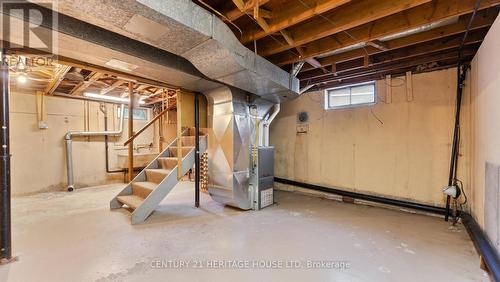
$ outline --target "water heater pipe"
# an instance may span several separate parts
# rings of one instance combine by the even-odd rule
[[[272,122],[278,114],[280,111],[280,104],[275,104],[273,108],[274,110],[270,117],[264,121],[263,125],[264,129],[264,146],[269,146],[269,139],[270,141],[269,135],[270,137],[269,129]]]

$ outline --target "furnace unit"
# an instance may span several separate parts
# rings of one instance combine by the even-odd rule
[[[256,154],[257,154],[256,159],[257,159],[256,164],[253,169],[252,182],[252,189],[254,193],[253,198],[254,210],[259,210],[268,206],[272,205],[274,201],[273,193],[274,179],[274,147],[257,147]]]

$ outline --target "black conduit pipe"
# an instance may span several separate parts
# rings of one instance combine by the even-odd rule
[[[1,144],[0,153],[0,204],[1,208],[0,221],[0,264],[8,263],[12,261],[11,230],[11,174],[10,155],[9,104],[9,70],[4,48],[1,52],[0,81],[1,94],[0,92],[0,146]]]
[[[199,94],[195,92],[194,116],[195,114],[194,120],[195,118],[195,206],[198,207],[200,206],[200,145],[199,141],[200,135],[200,130],[199,103]]]
[[[457,67],[457,93],[455,115],[455,121],[453,138],[452,145],[452,150],[450,162],[450,169],[449,173],[448,186],[451,186],[455,184],[458,163],[458,159],[460,142],[460,117],[463,92],[464,83],[469,66],[464,64]],[[451,198],[448,194],[446,201],[445,221],[448,221],[450,213],[450,204]]]
[[[346,191],[335,188],[325,187],[317,185],[311,184],[275,177],[273,181],[284,184],[295,186],[312,190],[334,194],[336,195],[350,197],[356,199],[379,203],[389,205],[412,209],[441,215],[445,215],[445,209],[440,207],[433,206],[416,203],[412,202],[393,199],[377,196],[364,194],[353,192]]]
[[[117,169],[111,170],[109,167],[109,137],[110,136],[106,135],[104,136],[105,140],[105,164],[106,172],[109,173],[127,173],[129,169]],[[107,114],[106,112],[102,112],[104,113],[104,131],[108,131],[108,124],[107,126],[108,121]],[[141,171],[145,168],[134,168],[134,171]]]
[[[464,64],[462,54],[464,44],[472,25],[473,21],[480,6],[481,0],[477,0],[474,7],[474,10],[470,18],[465,32],[458,50],[457,79],[457,96],[455,116],[455,124],[453,138],[451,159],[450,162],[450,168],[448,186],[456,185],[457,176],[457,172],[460,140],[460,117],[461,103],[463,91],[464,82],[466,78],[467,71],[470,67],[466,64]],[[448,195],[446,198],[446,204],[445,221],[449,221],[450,209],[450,205],[451,197]]]
[[[500,282],[500,260],[499,255],[489,240],[487,236],[480,227],[471,215],[467,213],[463,213],[461,217],[462,221],[468,232],[473,241],[476,248],[481,255],[488,269],[491,276],[496,282]]]
[[[374,202],[388,205],[413,209],[435,214],[444,215],[447,209],[438,207],[393,199],[377,196],[369,195],[353,192],[346,191],[338,189],[311,184],[275,177],[273,181],[280,183],[317,191],[343,196],[350,197],[356,199]],[[498,253],[489,240],[487,236],[482,230],[472,216],[467,213],[463,212],[460,214],[463,224],[466,228],[479,253],[481,254],[492,277],[496,282],[500,282],[500,259]]]

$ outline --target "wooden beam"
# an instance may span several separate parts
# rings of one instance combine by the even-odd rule
[[[280,12],[276,11],[273,15],[272,19],[269,23],[269,30],[267,31],[253,30],[246,32],[241,41],[243,44],[257,40],[258,40],[272,33],[278,32],[283,29],[287,28],[309,19],[319,14],[321,14],[347,3],[351,2],[351,0],[320,0],[314,5],[307,6],[309,5],[304,2],[305,6],[299,2],[287,5],[286,4]]]
[[[135,139],[143,132],[153,124],[159,119],[167,112],[173,109],[176,106],[168,106],[168,107],[163,109],[159,114],[152,119],[150,121],[134,134],[126,140],[126,141],[123,145],[123,146],[127,146],[129,144]]]
[[[289,30],[297,45],[303,45],[351,28],[362,25],[393,14],[430,2],[432,0],[366,0],[364,1],[357,1],[333,11],[335,13],[327,13],[322,17],[311,20],[303,24],[292,27]],[[269,41],[265,48],[259,53],[263,56],[267,56],[285,51],[296,46],[283,46],[273,41]],[[454,0],[457,1],[464,1],[462,0]]]
[[[404,74],[407,70],[404,68],[419,66],[432,63],[433,64],[442,61],[451,61],[456,62],[458,58],[458,48],[453,48],[455,49],[441,51],[434,53],[421,55],[416,57],[411,60],[399,60],[391,61],[375,66],[371,66],[367,68],[350,69],[341,72],[336,76],[332,74],[324,75],[314,78],[301,79],[301,85],[312,84],[320,84],[329,83],[333,81],[343,81],[347,79],[360,78],[367,77],[376,74],[381,74],[398,73]],[[464,47],[464,59],[469,59],[473,57],[480,45],[481,44],[475,44]]]
[[[133,83],[129,82],[128,88],[129,94],[128,116],[128,134],[129,138],[133,137],[134,134],[133,129],[133,114],[134,106]],[[134,162],[133,139],[128,145],[128,178],[130,183],[133,180],[134,176]],[[122,115],[125,113],[121,113]]]
[[[248,12],[252,10],[253,6],[253,5],[252,1],[248,1],[244,4],[243,9],[244,10],[240,10],[238,7],[232,10],[225,14],[225,15],[230,21],[234,21],[245,15],[245,12]],[[259,5],[261,6],[269,2],[269,0],[259,0]]]
[[[267,23],[263,18],[258,16],[259,6],[259,2],[260,1],[256,0],[258,2],[252,3],[251,9],[252,8],[254,8],[254,19],[263,30],[266,31],[270,28],[269,27]],[[237,7],[240,11],[245,12],[247,8],[247,4],[245,4],[243,0],[232,0],[232,1]]]
[[[45,93],[41,91],[36,91],[36,95],[37,113],[37,125],[39,129],[47,129],[46,116],[46,108],[45,97]]]
[[[242,0],[232,0],[232,1],[236,6],[239,10],[243,12],[247,10],[246,9],[245,2]]]
[[[326,69],[322,68],[321,63],[319,62],[314,58],[307,58],[305,61],[313,67],[316,68],[321,68],[326,74],[328,71]],[[288,44],[293,45],[294,45],[294,41],[293,39],[286,30],[281,30],[280,32],[283,37]],[[296,49],[300,55],[304,53],[304,50],[299,46],[297,46]]]
[[[430,30],[388,41],[384,43],[388,50],[392,50],[401,48],[450,36],[465,32],[470,18],[470,14],[461,17],[456,23],[436,28]],[[327,66],[333,64],[351,60],[365,56],[381,53],[383,51],[370,47],[366,47],[336,54],[318,59],[322,66]],[[497,13],[485,13],[488,11],[485,10],[478,12],[471,26],[471,31],[491,26],[497,17]],[[303,71],[311,70],[311,67],[304,67]]]
[[[176,98],[177,109],[176,114],[177,112],[177,163],[178,161],[177,167],[178,167],[177,171],[178,175],[177,174],[177,179],[181,179],[183,176],[182,169],[182,141],[181,143],[183,127],[182,126],[182,98],[183,92],[181,91],[177,91],[177,100]]]
[[[113,84],[108,87],[101,90],[100,93],[102,95],[104,95],[115,89],[125,83],[124,81],[118,79],[118,80],[113,83]]]
[[[391,62],[404,60],[411,61],[411,59],[422,55],[435,53],[440,51],[444,51],[458,48],[462,40],[462,34],[457,35],[422,43],[407,47],[385,52],[371,56],[370,63],[370,67],[377,67]],[[359,58],[337,64],[337,72],[342,73],[358,69],[366,69],[364,62],[364,58]],[[476,45],[481,43],[488,29],[484,28],[484,29],[474,31],[470,33],[465,43],[466,46],[471,45]],[[300,73],[299,73],[298,78],[302,80],[314,79],[328,75],[323,73],[320,69],[314,69]]]
[[[271,11],[261,8],[259,8],[258,11],[259,11],[258,14],[260,17],[269,19],[273,18],[273,13]]]
[[[388,46],[383,42],[379,40],[374,40],[372,41],[368,41],[366,44],[369,46],[371,46],[381,51],[385,51],[389,50]]]
[[[410,29],[417,28],[427,24],[437,22],[448,19],[467,14],[472,13],[474,6],[475,0],[436,0],[434,4],[430,3],[419,6],[401,13],[396,14],[347,30],[348,34],[342,32],[307,44],[303,45],[305,52],[304,56],[309,57],[316,57],[349,46],[368,41],[374,40]],[[302,60],[289,52],[284,52],[268,58],[277,65],[285,65]],[[482,10],[500,4],[500,0],[482,0],[480,10]],[[491,8],[496,11],[487,14],[483,14],[483,17],[495,17],[498,12],[497,8]],[[480,17],[476,17],[475,21],[481,21]],[[461,26],[457,29],[463,29]]]
[[[355,72],[337,77],[331,76],[330,79],[320,82],[316,82],[315,87],[308,91],[315,91],[345,85],[365,82],[369,81],[385,79],[385,76],[389,74],[393,77],[400,76],[405,76],[406,72],[410,71],[414,74],[450,68],[456,68],[458,61],[458,54],[455,49],[455,52],[447,54],[433,55],[432,56],[426,55],[424,58],[413,61],[405,61],[394,64],[386,68],[378,68],[364,71],[361,73]],[[465,62],[472,60],[476,50],[467,47],[463,58]],[[307,81],[301,81],[301,88],[311,83]],[[430,68],[424,68],[423,65],[433,66]],[[382,90],[380,94],[385,96]]]
[[[268,30],[269,28],[268,24],[267,23],[263,18],[260,17],[256,19],[257,22],[260,27],[264,30]]]
[[[280,30],[280,33],[288,44],[291,45],[295,45],[295,42],[287,30],[283,29],[284,30]]]
[[[43,92],[47,95],[52,95],[53,93],[58,87],[64,78],[71,68],[70,66],[66,66],[60,65],[62,66],[55,71],[54,76],[47,86]]]
[[[254,19],[258,19],[260,17],[259,14],[260,7],[259,6],[259,0],[254,0],[253,15]]]
[[[82,82],[77,86],[70,91],[69,95],[74,95],[78,94],[82,92],[86,89],[96,81],[104,75],[102,73],[92,72],[87,78],[87,80]]]

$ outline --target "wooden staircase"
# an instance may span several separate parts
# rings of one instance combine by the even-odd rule
[[[185,175],[194,164],[195,160],[195,136],[183,136],[176,139],[161,153],[122,190],[110,203],[110,209],[116,209],[126,207],[132,211],[131,224],[136,224],[144,222],[152,213],[159,204],[175,186],[178,182],[178,165],[180,160],[181,162],[181,175]],[[207,135],[200,135],[200,155],[206,151],[207,147]],[[180,145],[181,161],[178,157],[179,147]]]

